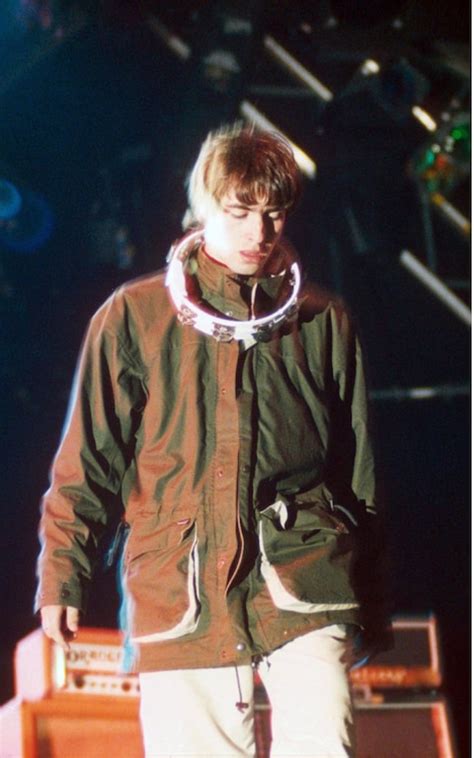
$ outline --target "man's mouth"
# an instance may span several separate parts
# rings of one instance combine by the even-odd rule
[[[249,262],[255,263],[259,263],[263,261],[267,256],[267,252],[263,251],[241,250],[240,253],[241,257],[245,260]]]

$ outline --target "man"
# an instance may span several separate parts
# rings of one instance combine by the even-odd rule
[[[126,628],[134,669],[140,672],[141,714],[146,756],[253,756],[253,666],[258,668],[272,705],[273,756],[351,756],[352,716],[347,677],[349,643],[356,629],[365,626],[370,592],[363,555],[375,554],[371,541],[374,500],[373,459],[367,427],[366,394],[360,345],[343,306],[312,285],[301,286],[300,263],[282,236],[286,219],[297,199],[301,182],[293,154],[283,137],[238,124],[208,135],[189,180],[190,216],[194,229],[171,250],[167,271],[122,286],[93,317],[82,352],[65,433],[52,470],[52,484],[43,501],[37,605],[46,634],[64,647],[78,628],[102,535],[118,517],[127,534],[123,558]]]

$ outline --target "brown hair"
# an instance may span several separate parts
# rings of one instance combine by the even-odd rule
[[[188,197],[190,209],[187,221],[203,223],[207,215],[230,189],[234,190],[239,201],[246,205],[251,205],[263,202],[272,207],[291,211],[299,196],[301,184],[300,173],[291,147],[287,140],[279,133],[260,130],[254,125],[246,125],[238,122],[209,133],[201,148],[200,152],[188,180]]]

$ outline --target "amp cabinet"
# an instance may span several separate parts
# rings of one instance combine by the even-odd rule
[[[143,750],[139,722],[138,676],[122,673],[122,638],[117,630],[82,628],[66,653],[37,629],[17,643],[15,654],[15,697],[0,709],[0,758],[142,758]]]
[[[364,703],[356,700],[354,716],[356,739],[356,758],[455,758],[456,754],[453,742],[448,711],[444,699],[437,697],[403,700],[379,703]],[[270,707],[261,701],[257,706],[256,725],[257,758],[268,758],[270,753],[271,730],[270,721]]]
[[[82,628],[66,653],[38,629],[17,643],[15,655],[15,698],[0,708],[0,758],[142,758],[143,751],[139,725],[139,689],[138,676],[123,673],[122,637],[117,630]],[[444,698],[434,692],[441,686],[442,676],[437,625],[434,616],[400,617],[393,620],[394,648],[367,665],[351,672],[351,681],[354,699],[357,746],[356,758],[456,758],[448,709]],[[256,728],[257,758],[268,758],[271,739],[270,709],[265,692],[256,674]]]
[[[433,697],[378,703],[356,703],[355,717],[357,758],[456,758],[449,713],[445,700],[440,697]]]
[[[59,697],[31,702],[15,698],[0,709],[0,756],[6,758],[144,758],[138,719],[138,702],[112,702],[99,696],[93,698]],[[422,700],[374,704],[355,702],[356,758],[456,758],[446,704],[441,697]],[[268,758],[271,738],[270,709],[266,703],[258,703],[256,715],[257,758]]]
[[[113,702],[100,696],[93,698],[76,697],[75,695],[35,701],[25,701],[18,697],[10,701],[0,709],[0,756],[4,758],[144,758],[138,718],[138,702]]]

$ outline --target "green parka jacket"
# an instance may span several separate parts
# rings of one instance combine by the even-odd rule
[[[376,574],[373,556],[374,463],[367,425],[366,387],[360,345],[344,307],[312,285],[304,285],[297,317],[283,326],[267,341],[245,347],[236,341],[219,342],[178,321],[161,272],[121,286],[93,317],[82,350],[64,434],[52,468],[51,485],[42,502],[37,608],[58,603],[84,609],[102,535],[121,518],[127,530],[122,566],[127,636],[134,654],[132,669],[141,671],[240,664],[310,630],[332,623],[364,624],[365,605],[370,599],[368,576]],[[256,283],[262,311],[273,309],[283,289],[281,276],[255,281],[234,274],[199,251],[189,265],[189,279],[200,302],[235,318],[248,318],[249,288]]]

